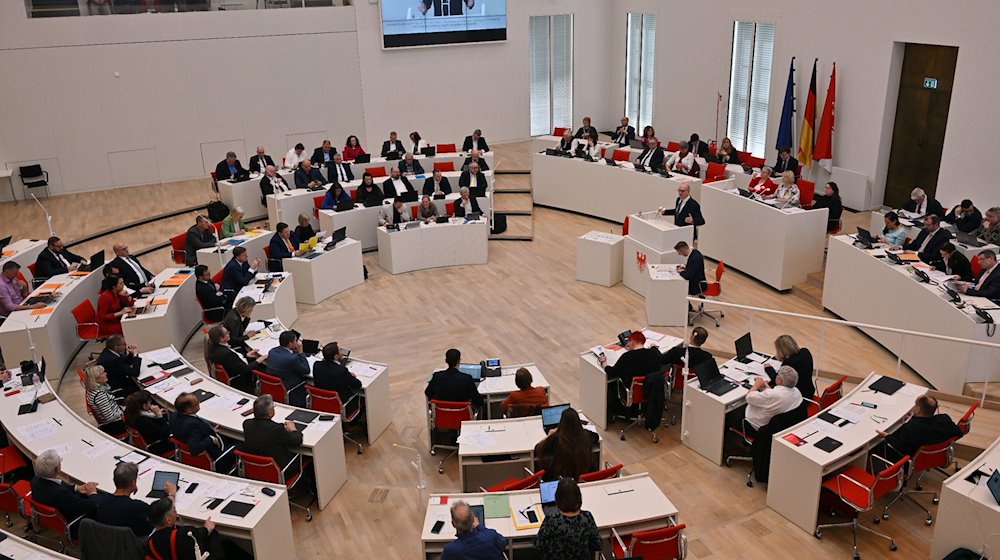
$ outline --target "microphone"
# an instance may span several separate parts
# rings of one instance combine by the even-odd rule
[[[36,347],[30,330],[27,324],[19,319],[13,318],[9,316],[0,316],[1,319],[13,321],[23,326],[28,339],[29,349],[31,353],[32,362],[37,364],[38,362],[36,354]]]
[[[216,228],[214,224],[209,220],[209,224],[215,235],[216,239],[216,251],[219,256],[219,262],[220,268],[224,268],[223,256],[222,258],[223,252],[221,245],[221,237],[220,233]]]
[[[52,220],[51,216],[47,211],[45,207],[40,203],[33,193],[29,194],[35,202],[41,207],[46,218],[47,223],[50,235],[50,237],[55,237],[56,235],[52,226]]]

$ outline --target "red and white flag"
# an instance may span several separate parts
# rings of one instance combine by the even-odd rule
[[[832,160],[833,156],[832,143],[832,138],[834,126],[835,99],[836,66],[834,62],[829,85],[819,126],[815,147],[813,151],[813,156],[820,166],[832,174]]]

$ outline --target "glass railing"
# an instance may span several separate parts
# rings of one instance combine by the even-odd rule
[[[147,13],[170,13],[204,11],[221,11],[267,9],[278,9],[339,6],[351,5],[352,0],[25,0],[26,9],[29,18],[90,16]]]

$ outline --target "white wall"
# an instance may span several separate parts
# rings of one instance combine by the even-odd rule
[[[881,201],[897,92],[891,75],[898,77],[899,67],[892,67],[894,44],[909,42],[960,47],[938,186],[938,197],[946,206],[969,196],[983,208],[1000,203],[1000,196],[984,165],[992,159],[993,132],[989,124],[1000,122],[1000,106],[993,99],[1000,82],[995,57],[995,23],[1000,15],[1000,2],[985,0],[951,3],[943,11],[941,3],[923,0],[808,2],[717,0],[707,12],[704,4],[647,0],[621,0],[614,3],[610,29],[616,34],[611,47],[623,50],[625,16],[629,11],[658,14],[654,122],[660,138],[681,139],[696,131],[705,139],[715,136],[715,91],[723,93],[719,136],[725,136],[733,20],[771,21],[777,23],[769,103],[768,160],[775,158],[774,142],[786,83],[789,60],[795,55],[797,91],[796,142],[814,57],[820,59],[817,69],[818,119],[826,93],[832,62],[837,61],[836,123],[834,137],[834,165],[867,174],[874,181],[876,205]],[[611,78],[613,106],[609,109],[620,113],[624,75]],[[882,121],[888,110],[888,129]]]

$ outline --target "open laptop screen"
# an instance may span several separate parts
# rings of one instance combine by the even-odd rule
[[[460,371],[468,375],[478,382],[481,378],[482,368],[481,364],[474,364],[460,363],[457,368]]]
[[[544,427],[554,426],[558,425],[563,412],[570,407],[570,404],[562,404],[549,406],[541,408],[542,423]]]

